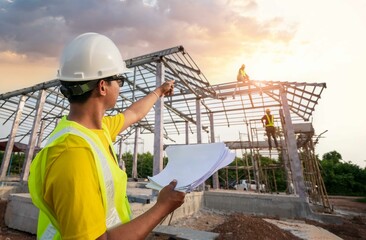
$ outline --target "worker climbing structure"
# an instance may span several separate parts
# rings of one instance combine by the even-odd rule
[[[229,148],[242,151],[242,166],[230,166],[226,168],[236,171],[236,183],[242,178],[254,179],[257,185],[257,191],[260,192],[260,184],[267,186],[266,192],[278,192],[275,177],[275,171],[282,170],[286,176],[287,182],[286,193],[291,194],[298,194],[301,198],[305,198],[314,203],[323,206],[327,211],[331,211],[325,187],[319,169],[319,161],[316,157],[314,140],[317,136],[313,127],[309,120],[320,96],[326,85],[322,83],[306,83],[271,81],[259,81],[251,80],[250,82],[240,83],[225,83],[214,87],[222,92],[221,96],[227,96],[229,102],[238,101],[227,105],[226,111],[237,111],[240,107],[235,105],[240,104],[244,107],[241,112],[243,131],[237,140],[225,142]],[[269,147],[267,138],[261,119],[268,107],[275,117],[276,137],[279,146],[277,149]],[[276,163],[262,166],[260,160],[263,156],[272,159],[277,159]],[[234,88],[235,97],[231,96],[230,88]],[[243,170],[240,175],[238,168]]]
[[[264,184],[274,192],[278,191],[274,179],[277,170],[281,170],[286,174],[287,190],[288,194],[295,194],[304,201],[316,202],[327,208],[329,204],[316,157],[314,140],[317,136],[309,120],[312,116],[322,92],[326,87],[325,83],[290,82],[255,80],[240,82],[234,81],[214,85],[209,82],[183,46],[177,46],[126,60],[126,65],[133,71],[125,75],[128,79],[120,90],[116,106],[107,113],[113,115],[124,110],[134,102],[152,91],[166,79],[175,79],[174,95],[157,101],[154,108],[144,119],[121,134],[116,141],[116,148],[119,155],[120,166],[123,166],[122,152],[125,142],[134,143],[137,150],[138,140],[144,134],[153,136],[154,142],[153,176],[161,171],[164,145],[215,142],[218,136],[226,134],[227,129],[239,128],[232,141],[225,141],[227,146],[235,151],[241,152],[241,166],[230,166],[225,171],[236,171],[240,175],[251,177],[258,184]],[[0,172],[0,180],[4,183],[11,181],[27,182],[30,162],[38,150],[44,146],[55,126],[62,116],[68,114],[69,103],[59,91],[60,84],[56,79],[46,82],[11,92],[0,94],[1,127],[0,140],[3,157]],[[261,120],[266,108],[270,108],[274,118],[279,148],[270,150]],[[19,177],[9,173],[15,148],[18,144],[23,144],[24,160]],[[215,172],[212,181],[212,188],[219,188],[222,180]],[[262,155],[278,161],[269,165],[262,166],[261,159]],[[133,172],[127,174],[138,178],[137,163],[137,154],[134,154]],[[183,142],[176,139],[182,134],[186,138]],[[192,143],[192,135],[195,139]]]

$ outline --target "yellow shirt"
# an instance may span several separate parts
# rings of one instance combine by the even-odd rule
[[[246,73],[244,69],[241,69],[239,70],[240,76],[245,77],[246,77]]]
[[[49,149],[47,153],[48,157],[45,176],[44,197],[45,200],[55,214],[57,222],[59,223],[61,235],[63,239],[95,239],[101,235],[106,231],[106,220],[105,211],[103,204],[102,195],[100,191],[97,171],[91,150],[88,143],[79,136],[69,135],[62,143]],[[102,118],[109,131],[113,142],[124,124],[124,114],[119,114],[115,116]],[[105,148],[109,149],[108,141],[105,136],[103,130],[91,130],[99,136],[102,141]],[[115,161],[111,153],[108,157]]]

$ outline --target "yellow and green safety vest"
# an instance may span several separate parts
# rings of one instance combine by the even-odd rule
[[[50,137],[46,145],[32,162],[28,182],[29,189],[33,203],[40,209],[38,220],[37,239],[62,239],[59,230],[59,226],[53,213],[44,200],[43,195],[43,190],[46,166],[47,154],[47,149],[58,144],[64,140],[66,136],[71,134],[79,136],[85,140],[89,145],[94,157],[95,164],[97,169],[104,208],[106,212],[106,221],[107,229],[130,221],[131,217],[131,212],[126,193],[126,184],[116,186],[116,177],[120,172],[117,162],[111,162],[106,156],[110,153],[104,148],[102,143],[98,136],[90,130],[75,122],[66,120],[64,116]],[[117,159],[108,129],[103,125],[103,129],[109,142],[110,149],[111,149],[115,160]],[[120,204],[124,202],[126,204]]]
[[[267,120],[267,122],[266,127],[273,126],[274,126],[274,116],[272,115],[268,116],[270,115],[266,114]]]

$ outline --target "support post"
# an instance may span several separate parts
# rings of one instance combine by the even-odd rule
[[[36,106],[36,112],[31,133],[30,135],[29,142],[25,156],[25,161],[23,165],[23,170],[21,180],[22,181],[24,182],[28,180],[30,166],[34,153],[35,146],[36,142],[37,132],[39,130],[40,126],[41,119],[43,111],[43,107],[45,102],[46,95],[46,91],[43,89],[38,92],[38,98]]]
[[[154,141],[154,154],[153,171],[153,175],[155,175],[161,172],[163,168],[163,117],[164,99],[160,97],[155,104],[155,118]],[[156,86],[160,86],[163,82],[165,77],[165,68],[162,62],[158,62],[157,64],[156,71],[157,69],[156,76]]]
[[[189,143],[189,122],[187,121],[185,121],[185,144],[188,145]]]
[[[13,123],[8,141],[6,147],[3,158],[0,171],[1,175],[0,174],[0,179],[3,180],[5,179],[6,175],[13,149],[15,141],[15,138],[19,125],[23,110],[25,103],[26,95],[22,95],[19,100],[19,101],[17,109]]]
[[[138,177],[137,167],[138,149],[138,141],[140,129],[140,127],[136,126],[135,131],[134,148],[133,158],[132,173],[132,177],[133,179],[137,179]]]
[[[202,143],[202,133],[201,116],[201,98],[197,98],[196,101],[196,123],[197,139],[197,143],[200,144]],[[203,183],[197,188],[199,191],[203,191],[205,186],[205,183]]]
[[[196,122],[197,138],[197,142],[198,144],[202,143],[202,132],[201,115],[201,98],[197,98],[196,101]]]
[[[122,137],[120,138],[119,147],[119,165],[120,169],[121,169],[126,172],[125,161],[124,163],[123,156],[123,144]]]
[[[289,194],[295,194],[295,190],[293,184],[292,173],[289,157],[288,151],[287,132],[286,134],[287,129],[285,123],[283,111],[281,108],[279,111],[279,113],[281,121],[281,125],[284,132],[285,139],[280,139],[281,143],[281,146],[282,150],[281,150],[283,162],[286,177],[287,187],[287,191],[285,191]]]
[[[307,195],[305,189],[302,167],[300,159],[297,150],[297,144],[291,117],[286,92],[283,87],[280,91],[281,101],[283,109],[283,112],[286,129],[286,138],[289,158],[293,176],[294,182],[295,191],[303,201],[307,201]]]
[[[215,141],[214,123],[214,118],[213,113],[211,113],[209,114],[210,128],[210,135],[211,143],[214,143]],[[217,171],[213,174],[212,178],[213,184],[213,189],[219,189],[219,180],[218,171]]]
[[[37,149],[40,149],[41,148],[42,140],[43,135],[45,127],[45,121],[41,121],[40,131],[38,137],[37,142],[37,146],[36,144]]]

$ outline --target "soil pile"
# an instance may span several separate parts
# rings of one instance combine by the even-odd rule
[[[220,234],[218,240],[231,240],[235,239],[240,240],[244,240],[248,239],[255,240],[289,240],[300,239],[295,236],[289,232],[283,230],[274,225],[263,220],[263,219],[251,216],[247,216],[240,214],[237,214],[230,216],[226,222],[216,227],[212,231]]]

